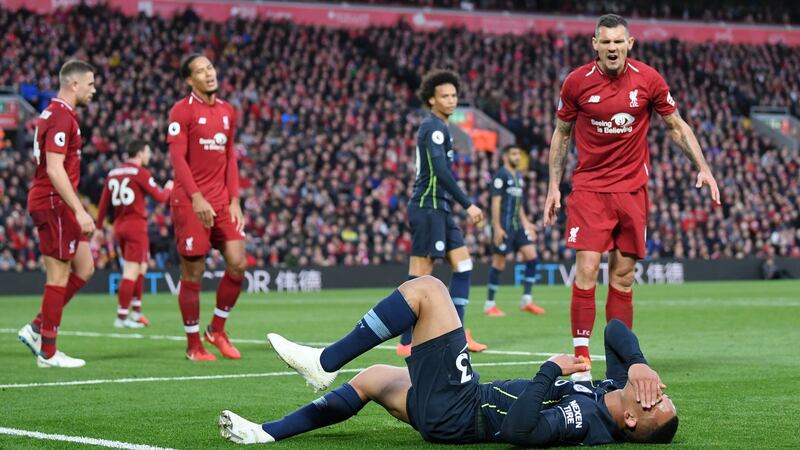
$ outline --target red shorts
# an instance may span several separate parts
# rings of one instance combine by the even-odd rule
[[[643,188],[633,193],[602,193],[586,191],[573,191],[567,200],[567,222],[566,245],[572,249],[594,251],[602,253],[617,248],[621,253],[633,254],[641,258],[646,257],[646,233],[648,202],[647,190]]]
[[[114,234],[123,259],[126,261],[136,263],[145,263],[149,261],[149,240],[146,223],[140,222],[141,223],[122,222],[114,225]]]
[[[209,228],[204,227],[190,205],[172,205],[172,216],[178,252],[182,256],[202,256],[208,253],[212,245],[219,250],[223,244],[228,241],[244,240],[246,234],[238,232],[230,214],[228,205],[214,208],[216,215],[213,226]]]
[[[39,246],[41,254],[62,260],[71,260],[75,255],[79,241],[88,241],[88,237],[82,234],[74,213],[60,198],[51,209],[29,211],[39,235]]]

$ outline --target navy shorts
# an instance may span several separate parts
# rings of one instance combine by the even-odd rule
[[[462,231],[454,222],[452,214],[438,209],[409,207],[408,211],[409,221],[412,234],[412,256],[436,258],[442,258],[450,251],[465,245]]]
[[[506,230],[507,237],[500,246],[492,245],[493,254],[504,255],[514,252],[514,253],[524,246],[533,244],[524,228],[522,227],[516,230]]]
[[[446,334],[413,347],[411,355],[406,360],[412,384],[407,396],[407,411],[411,424],[427,442],[462,443],[480,442],[482,438],[480,429],[478,413],[480,407],[479,374],[472,371],[470,357],[463,328],[459,328]]]

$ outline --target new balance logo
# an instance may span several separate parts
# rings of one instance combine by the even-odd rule
[[[190,238],[186,238],[185,243],[186,250],[191,251],[193,248],[193,237],[188,237]]]
[[[601,98],[599,95],[593,95],[588,99],[588,103],[599,103]]]
[[[580,229],[580,227],[574,227],[570,229],[569,234],[568,241],[566,242],[572,243],[576,243],[577,239],[577,235]]]

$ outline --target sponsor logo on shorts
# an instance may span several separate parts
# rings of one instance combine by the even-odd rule
[[[443,251],[445,248],[445,244],[443,241],[439,240],[440,241],[436,241],[434,245],[436,250],[439,251]]]
[[[188,237],[190,238],[186,238],[185,243],[185,247],[187,251],[189,251],[193,250],[193,237]]]
[[[577,235],[580,229],[580,227],[574,227],[570,229],[569,234],[568,241],[566,242],[572,243],[576,243],[577,241]]]

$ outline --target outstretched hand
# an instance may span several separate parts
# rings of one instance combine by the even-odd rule
[[[710,191],[712,200],[717,204],[721,204],[720,192],[716,181],[711,173],[707,171],[700,171],[697,175],[696,183],[695,187],[699,189],[705,184],[709,186]]]
[[[573,374],[573,373],[585,371],[589,370],[589,363],[582,357],[576,357],[565,354],[551,356],[548,360],[557,364],[561,369],[564,376]]]

